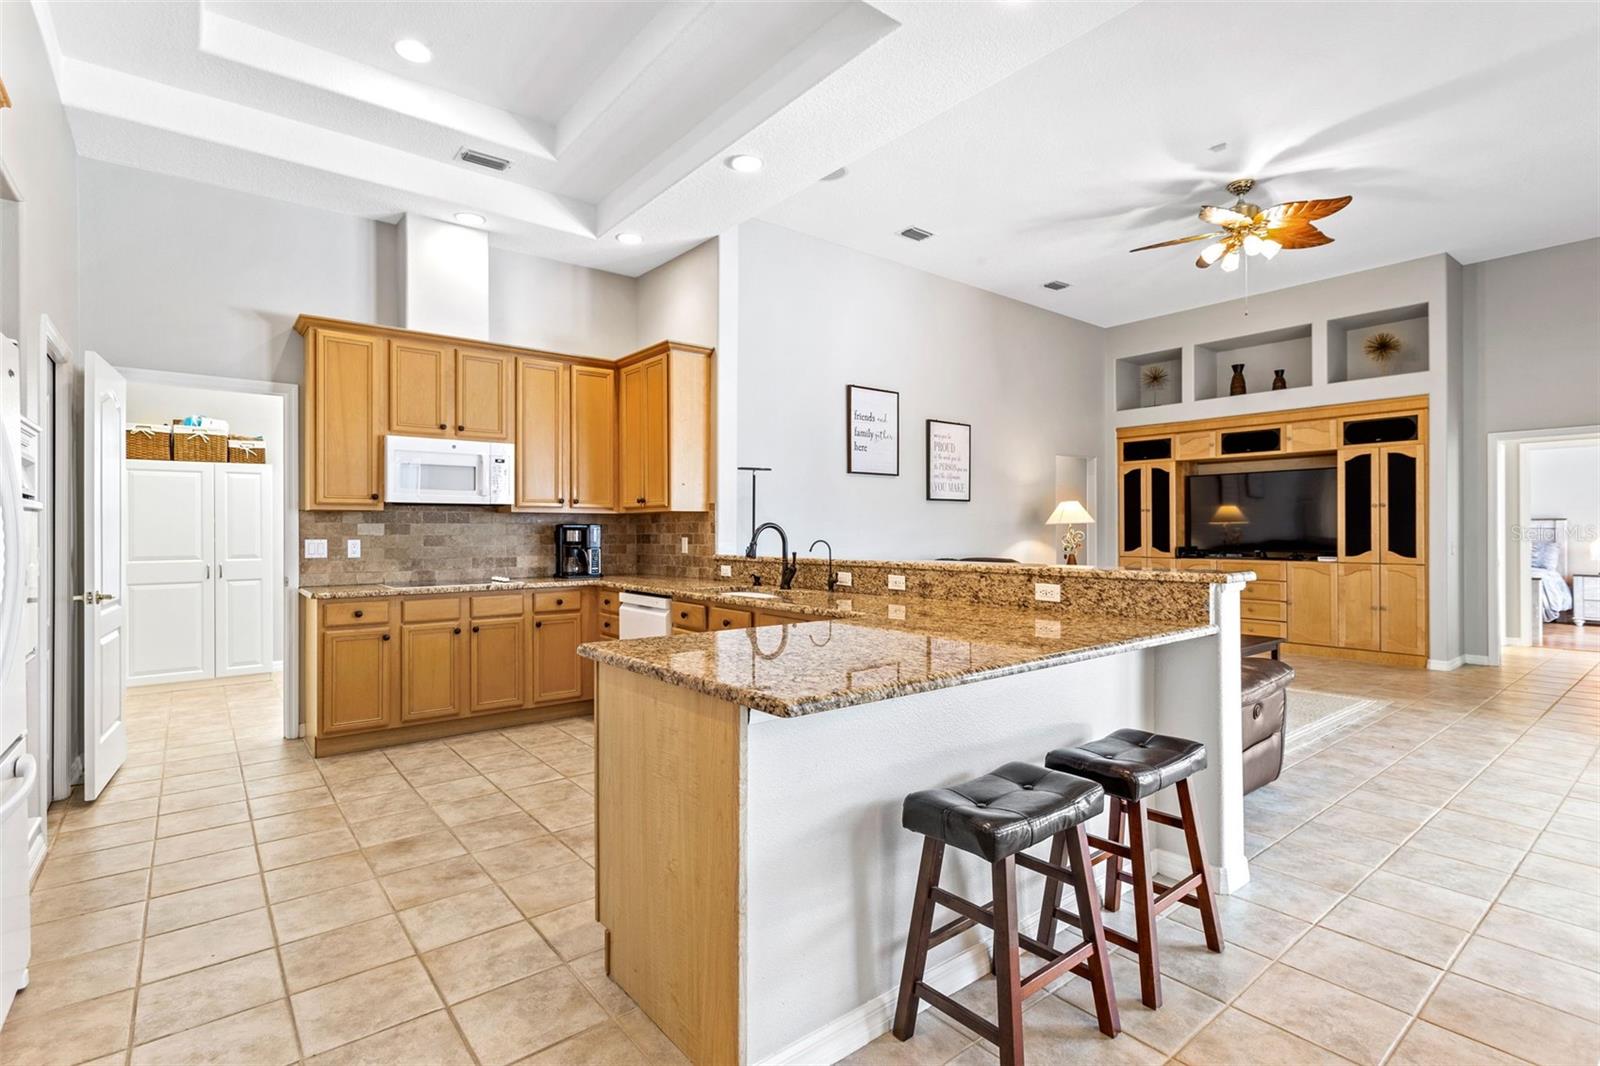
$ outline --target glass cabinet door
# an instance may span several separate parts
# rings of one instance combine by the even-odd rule
[[[1124,467],[1121,477],[1120,498],[1121,507],[1119,555],[1145,555],[1143,523],[1145,467],[1136,465]]]
[[[1342,562],[1377,561],[1377,523],[1379,492],[1377,463],[1378,449],[1374,447],[1341,448],[1338,463],[1339,547],[1338,554]]]
[[[1176,525],[1175,518],[1176,507],[1175,490],[1176,482],[1175,465],[1171,463],[1155,463],[1150,465],[1147,472],[1148,496],[1147,510],[1149,519],[1148,554],[1152,557],[1170,557],[1174,554]]]
[[[1424,510],[1421,444],[1386,445],[1382,451],[1382,491],[1379,507],[1382,536],[1382,562],[1417,563],[1423,561],[1425,532],[1422,517]]]

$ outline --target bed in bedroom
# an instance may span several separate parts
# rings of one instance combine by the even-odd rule
[[[1538,612],[1543,622],[1554,622],[1562,615],[1571,611],[1573,604],[1568,546],[1567,520],[1563,518],[1536,518],[1528,523],[1528,537],[1530,549],[1530,576],[1539,586]]]

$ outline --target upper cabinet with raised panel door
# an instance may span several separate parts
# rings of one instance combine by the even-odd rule
[[[627,510],[705,511],[711,502],[710,463],[710,349],[665,342],[623,359],[619,369],[619,434],[620,509]]]
[[[313,328],[307,333],[304,393],[302,472],[302,507],[306,509],[373,510],[382,509],[384,460],[382,439],[386,429],[388,342],[384,337],[332,329]]]
[[[1120,488],[1119,555],[1150,559],[1166,559],[1175,556],[1178,541],[1176,464],[1170,460],[1123,464],[1120,470]]]
[[[551,510],[602,513],[620,510],[703,511],[710,507],[712,438],[710,418],[711,349],[664,341],[613,363],[393,329],[302,317],[294,327],[307,338],[303,460],[303,508],[310,510],[382,510],[385,434],[514,442],[517,448],[513,510]]]
[[[1423,444],[1416,442],[1340,448],[1338,460],[1339,559],[1348,562],[1379,561],[1389,563],[1417,564],[1426,560],[1425,487]]]

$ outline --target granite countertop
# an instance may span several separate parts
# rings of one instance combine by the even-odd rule
[[[601,665],[614,666],[781,717],[795,717],[1214,634],[1216,626],[1091,616],[1048,615],[935,601],[904,603],[907,617],[860,616],[838,621],[810,621],[758,628],[583,644],[579,653]]]

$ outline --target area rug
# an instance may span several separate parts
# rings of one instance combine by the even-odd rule
[[[1343,694],[1319,692],[1292,686],[1288,694],[1286,713],[1287,754],[1292,754],[1318,742],[1326,740],[1337,731],[1361,726],[1378,717],[1389,704],[1387,700]]]

